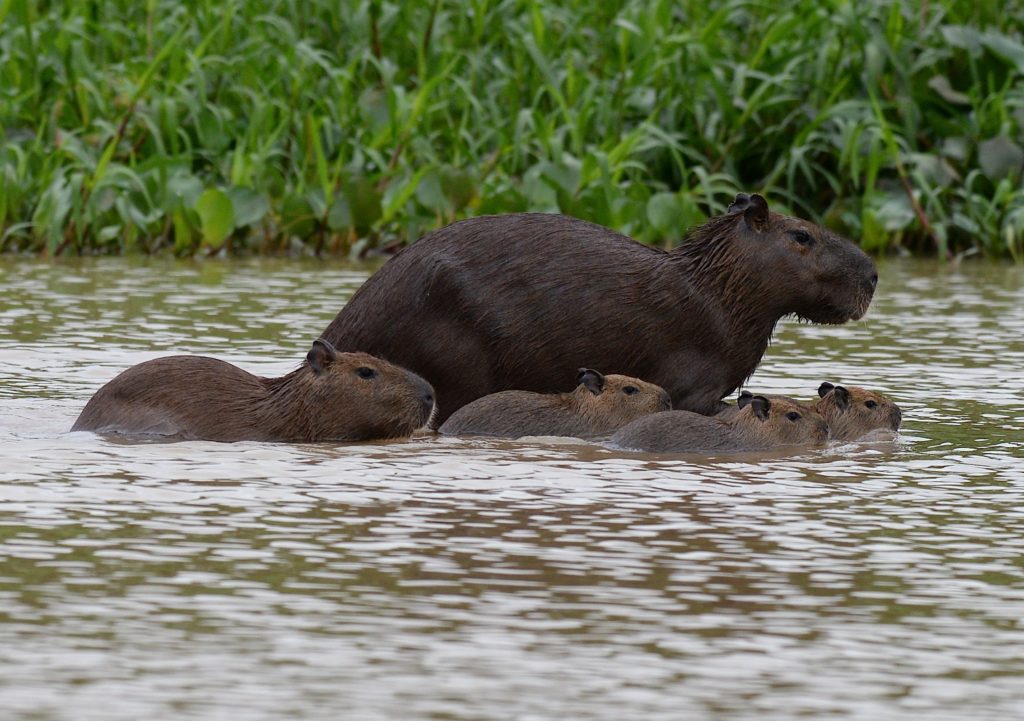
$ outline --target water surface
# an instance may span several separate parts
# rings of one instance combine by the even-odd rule
[[[571,442],[507,442],[424,438],[381,444],[127,443],[66,431],[92,392],[128,365],[171,352],[215,355],[267,376],[287,373],[367,274],[367,269],[298,261],[195,262],[104,260],[45,262],[0,258],[0,717],[4,719],[753,719],[1006,719],[1024,716],[1024,271],[1014,267],[884,262],[879,293],[867,319],[835,328],[784,321],[750,389],[810,397],[822,380],[869,386],[891,395],[904,409],[904,432],[896,444],[848,445],[774,456],[662,457],[623,453]]]

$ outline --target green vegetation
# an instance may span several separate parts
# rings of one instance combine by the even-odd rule
[[[463,215],[527,210],[560,211],[593,220],[651,242],[671,242],[707,214],[721,212],[737,189],[763,191],[773,206],[825,222],[877,252],[897,247],[944,255],[965,250],[1024,259],[1024,41],[1020,0],[849,1],[687,0],[430,0],[421,3],[337,0],[0,0],[0,250],[60,252],[354,252],[404,241]]]

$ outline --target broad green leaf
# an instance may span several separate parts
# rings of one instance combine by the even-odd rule
[[[230,200],[234,214],[234,227],[239,228],[257,223],[264,218],[269,209],[269,204],[265,196],[248,187],[238,186],[232,186],[227,189],[226,193]]]
[[[648,200],[646,209],[647,219],[656,230],[660,236],[666,237],[678,234],[683,221],[683,209],[676,194],[662,192],[654,195]]]
[[[1024,152],[1019,145],[1006,136],[997,136],[979,144],[978,153],[979,163],[986,176],[993,181],[997,181],[1012,174],[1019,174],[1024,164]]]
[[[204,243],[214,249],[219,248],[234,228],[234,212],[230,198],[221,190],[214,188],[209,188],[200,197],[196,204],[195,209],[199,216]]]

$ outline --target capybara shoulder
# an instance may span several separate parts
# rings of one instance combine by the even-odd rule
[[[611,444],[621,448],[653,452],[731,452],[764,450],[781,446],[809,446],[822,444],[828,440],[828,427],[822,417],[806,406],[781,397],[771,401],[766,396],[754,395],[730,418],[709,417],[685,411],[672,411],[659,413],[639,419],[620,429],[612,438]]]
[[[427,422],[433,407],[433,389],[425,380],[406,370],[365,353],[338,353],[326,340],[316,340],[301,367],[280,378],[260,378],[224,361],[200,356],[174,356],[155,359],[131,367],[100,388],[89,401],[71,429],[132,436],[158,436],[176,439],[198,439],[229,442],[242,440],[300,442],[359,440],[407,436]]]
[[[605,376],[596,370],[581,368],[578,372],[576,388],[572,392],[544,394],[525,391],[504,391],[482,397],[462,407],[440,426],[439,434],[455,436],[484,436],[516,438],[526,436],[569,436],[583,438],[606,437],[622,426],[641,416],[670,408],[671,404],[667,393],[660,387],[635,378],[614,374]]]
[[[688,233],[681,246],[670,252],[646,246],[608,228],[557,214],[527,213],[469,218],[429,233],[393,257],[358,290],[323,333],[340,350],[364,351],[387,358],[425,377],[437,389],[439,423],[476,398],[507,389],[555,393],[580,362],[656,383],[669,392],[674,408],[709,414],[719,411],[720,399],[742,384],[758,366],[779,319],[790,314],[818,323],[841,323],[863,316],[871,300],[878,277],[873,262],[850,241],[803,219],[772,212],[761,195],[739,194],[726,214],[711,218]]]
[[[845,387],[826,382],[818,388],[819,399],[814,403],[814,409],[824,417],[829,426],[831,439],[840,440],[856,440],[876,431],[899,431],[902,419],[901,409],[889,398],[879,393],[863,388],[852,386]]]

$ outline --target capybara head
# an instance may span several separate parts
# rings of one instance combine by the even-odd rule
[[[596,428],[616,429],[635,419],[648,414],[671,409],[671,400],[667,392],[659,386],[633,377],[614,374],[604,375],[593,369],[579,368],[577,379],[577,387],[572,394],[577,412]]]
[[[730,422],[737,429],[766,446],[775,445],[815,445],[825,443],[829,437],[829,427],[823,417],[808,406],[777,395],[771,399],[761,395],[740,396],[738,403],[741,409]]]
[[[730,252],[738,255],[765,281],[765,302],[779,301],[785,305],[776,309],[782,314],[795,314],[812,322],[836,324],[861,318],[870,304],[878,279],[876,268],[870,258],[850,241],[828,230],[803,219],[770,212],[766,201],[761,195],[740,193],[729,207],[727,215],[710,221],[710,231],[729,233]],[[788,292],[778,293],[781,285]]]
[[[302,388],[295,391],[302,394],[307,418],[313,432],[308,437],[329,439],[391,438],[407,436],[428,422],[434,407],[434,392],[430,384],[417,375],[381,359],[362,352],[338,353],[331,344],[322,339],[316,339],[307,355],[308,373],[300,373]]]
[[[863,388],[838,386],[825,381],[818,389],[819,399],[815,404],[815,408],[825,419],[829,425],[831,437],[838,440],[856,440],[875,430],[898,431],[903,417],[900,408],[886,396]]]

